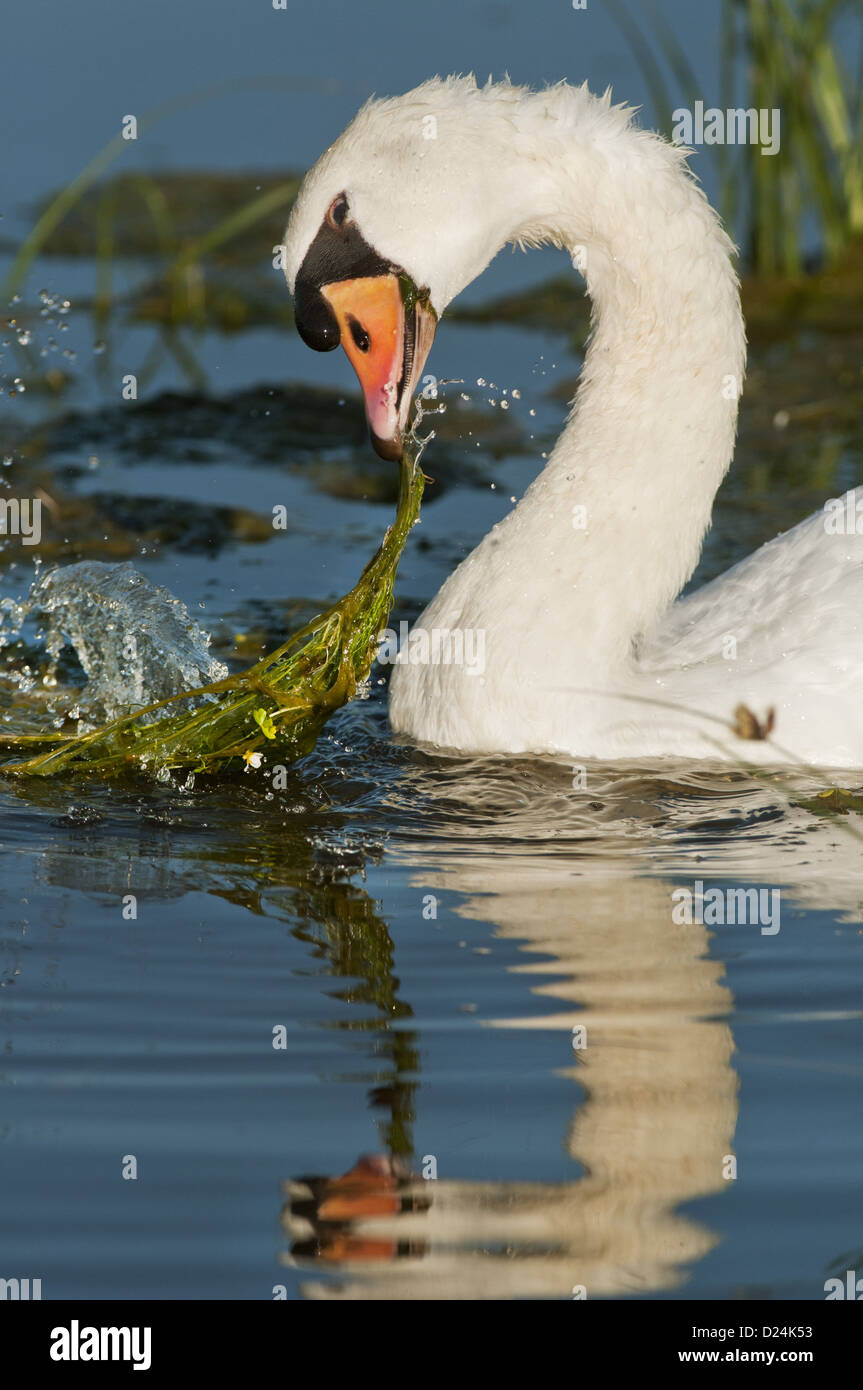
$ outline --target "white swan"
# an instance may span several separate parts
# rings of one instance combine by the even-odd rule
[[[677,147],[633,125],[631,111],[564,84],[536,94],[506,83],[477,87],[471,78],[432,79],[404,97],[369,102],[305,178],[286,231],[285,268],[302,337],[321,350],[343,343],[359,375],[376,449],[395,458],[438,315],[507,242],[565,246],[585,275],[594,310],[593,332],[572,414],[546,466],[519,502],[448,579],[418,622],[425,631],[477,630],[485,635],[485,670],[429,662],[395,667],[389,712],[395,730],[445,748],[475,752],[550,753],[574,758],[727,757],[769,763],[798,760],[834,767],[863,767],[863,537],[817,514],[685,600],[674,601],[697,564],[715,493],[730,463],[745,360],[745,336],[730,243]],[[742,741],[729,730],[741,702],[761,717],[776,707],[775,744]]]

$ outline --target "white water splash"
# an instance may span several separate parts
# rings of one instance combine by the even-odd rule
[[[29,596],[22,604],[3,604],[17,629],[33,614],[44,619],[43,643],[54,668],[66,644],[71,645],[88,679],[78,706],[85,717],[114,718],[127,711],[226,677],[229,669],[209,653],[210,636],[191,618],[185,605],[163,587],[153,585],[131,565],[87,561],[47,571],[33,583]],[[50,675],[42,684],[51,685]]]

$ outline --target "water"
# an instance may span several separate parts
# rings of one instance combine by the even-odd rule
[[[145,781],[0,785],[4,912],[0,937],[2,1256],[8,1275],[43,1279],[43,1297],[290,1298],[822,1297],[825,1279],[860,1265],[862,850],[854,817],[825,819],[796,804],[823,786],[816,776],[757,781],[727,770],[691,766],[588,767],[585,786],[570,768],[541,760],[438,758],[392,739],[377,675],[368,699],[340,712],[315,751],[276,790],[260,771],[209,782],[199,777],[192,790]],[[37,462],[40,484],[69,520],[44,530],[49,558],[67,563],[67,595],[101,594],[91,622],[105,630],[106,595],[178,618],[183,645],[191,634],[200,671],[251,660],[314,609],[350,587],[393,513],[394,477],[364,448],[355,395],[239,390],[210,406],[203,397],[165,396],[124,418],[101,409],[37,424],[54,471]],[[404,558],[392,622],[412,618],[468,546],[522,493],[563,409],[546,394],[550,380],[515,361],[535,362],[536,334],[441,326],[440,356],[490,381],[521,385],[506,415],[483,404],[489,388],[453,387],[427,457],[434,482]],[[788,358],[766,379],[744,419],[741,457],[718,510],[704,576],[840,490],[860,451],[854,430],[834,438],[829,469],[808,480],[797,462],[814,440],[788,430],[777,453],[763,426],[760,399],[788,399]],[[676,924],[672,894],[712,886],[780,892],[780,926]],[[5,592],[24,596],[33,558],[11,550]],[[8,474],[20,491],[33,477],[24,436]],[[285,533],[271,528],[272,506],[288,511]],[[127,629],[111,612],[110,651]],[[38,587],[62,595],[63,569]],[[552,358],[569,374],[578,366],[563,348]],[[107,546],[133,561],[94,561]],[[53,616],[88,641],[87,625]],[[66,650],[61,685],[77,674]]]
[[[524,1298],[777,1298],[822,1299],[825,1279],[863,1266],[863,1005],[863,898],[859,817],[821,817],[805,806],[824,785],[815,775],[750,777],[721,767],[588,765],[585,786],[552,760],[442,758],[395,740],[387,728],[385,671],[276,790],[259,770],[185,787],[152,781],[0,783],[0,1277],[42,1278],[44,1298]],[[83,711],[147,698],[153,677],[169,682],[247,664],[352,585],[393,515],[396,475],[367,448],[353,377],[338,353],[318,357],[272,325],[233,335],[162,334],[144,321],[94,325],[79,307],[93,292],[93,263],[85,259],[41,262],[15,311],[38,362],[73,372],[73,390],[56,403],[4,349],[0,496],[43,496],[42,560],[65,579],[38,579],[57,598],[52,643],[67,635],[53,685],[42,688],[35,613],[7,648],[0,713],[18,709],[23,686],[49,703],[91,674]],[[179,117],[159,134],[165,166],[299,166],[337,132],[369,87],[408,86],[432,69],[507,66],[524,51],[520,80],[585,76],[639,102],[644,84],[609,17],[556,6],[542,26],[527,7],[485,6],[397,16],[407,68],[383,44],[357,86],[355,34],[336,42],[328,10],[259,15],[233,32],[228,58],[218,24],[189,29],[208,46],[195,68],[215,78],[270,68],[274,24],[303,24],[309,71],[336,71],[336,92],[269,89]],[[392,624],[413,619],[461,557],[522,493],[559,430],[579,359],[566,338],[508,323],[457,323],[442,321],[430,367],[467,384],[451,388],[424,466],[433,479],[401,566]],[[699,577],[705,579],[863,478],[858,329],[754,336],[737,461],[721,494]],[[70,36],[39,21],[55,140],[19,151],[21,204],[85,164],[129,102],[127,57],[82,86]],[[697,886],[779,894],[779,927],[674,921],[675,895]],[[182,37],[153,68],[146,49],[159,29],[149,15],[113,38],[165,86],[149,89],[152,104],[188,88],[188,50]],[[559,255],[501,259],[469,294],[473,304],[561,270]],[[124,661],[101,662],[91,642],[96,626],[115,656],[130,632],[146,641],[140,601],[178,619],[174,636]],[[23,602],[33,580],[33,553],[3,536],[1,595]],[[102,52],[112,17],[98,5],[75,42]],[[715,38],[685,34],[698,73],[711,67]],[[120,401],[125,372],[142,374],[137,404]],[[159,150],[144,140],[134,155],[157,166]],[[675,20],[696,25],[692,6],[671,6]],[[273,529],[273,508],[284,506],[288,528]],[[31,83],[23,58],[9,80]]]
[[[24,603],[13,607],[16,629],[2,634],[4,645],[20,633],[29,618],[36,616],[43,624],[42,641],[51,660],[44,665],[43,685],[56,686],[56,666],[66,647],[71,648],[81,668],[83,683],[74,705],[82,730],[187,690],[225,678],[229,668],[209,655],[209,635],[190,617],[185,605],[162,586],[152,586],[130,563],[111,565],[96,561],[85,561],[49,570],[36,578]],[[14,678],[17,665],[11,652],[8,670]]]
[[[591,1297],[819,1297],[833,1268],[853,1268],[860,1239],[861,848],[848,820],[824,820],[793,804],[821,788],[816,777],[750,779],[722,768],[589,766],[586,784],[549,760],[438,758],[394,741],[387,729],[384,685],[373,684],[371,698],[338,714],[320,745],[277,792],[256,772],[193,787],[41,781],[3,787],[2,1084],[3,1251],[7,1269],[42,1280],[45,1297],[296,1298],[569,1298],[582,1285]],[[372,498],[387,479],[357,447],[349,418],[321,452],[315,413],[292,444],[275,442],[292,406],[269,395],[234,400],[240,428],[223,464],[224,409],[173,399],[102,441],[100,470],[87,467],[99,416],[54,426],[57,466],[89,507],[109,496],[115,517],[166,525],[159,496],[173,491],[177,527],[151,537],[136,564],[190,598],[201,591],[217,650],[236,663],[238,638],[272,645],[309,602],[348,587],[391,513],[392,501],[344,501],[342,480],[363,467]],[[535,466],[518,434],[494,457],[495,411],[487,410],[475,474],[459,486],[444,465],[456,441],[438,440],[442,469],[404,563],[396,618],[413,616],[464,546],[509,503]],[[147,613],[160,657],[180,637],[175,663],[214,661],[200,627],[130,568],[87,560],[41,578],[36,592],[67,596],[52,617],[88,645],[110,609],[114,656],[130,611]],[[700,882],[781,892],[780,930],[674,923],[672,893]],[[234,532],[227,521],[240,468],[243,494],[266,516],[273,498],[290,505],[291,534]],[[723,509],[705,572],[742,546]],[[526,387],[520,420],[554,416],[542,392]],[[71,613],[83,595],[104,605],[89,627]],[[195,543],[205,524],[214,540],[208,555]]]
[[[4,1122],[0,1137],[7,1185],[3,1250],[8,1267],[43,1278],[48,1296],[269,1298],[283,1284],[289,1297],[569,1297],[577,1284],[591,1295],[818,1297],[824,1278],[860,1236],[860,846],[834,825],[786,807],[783,793],[728,774],[590,770],[590,793],[575,795],[560,767],[512,760],[441,761],[392,744],[380,699],[348,711],[276,799],[247,777],[184,794],[164,788],[26,787],[4,797],[6,917],[3,942]],[[781,930],[771,937],[750,926],[675,926],[670,893],[697,880],[781,886]],[[437,1180],[409,1183],[393,1212],[361,1186],[332,1221],[308,1197],[367,1153],[400,1155],[420,1174],[433,1159]],[[574,1050],[573,1028],[586,1029],[586,1047]],[[734,1155],[737,1180],[722,1176]],[[122,1179],[132,1157],[138,1179]]]

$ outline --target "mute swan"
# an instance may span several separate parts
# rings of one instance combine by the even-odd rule
[[[745,334],[730,241],[688,168],[684,151],[634,125],[631,110],[564,83],[543,92],[453,77],[433,80],[398,98],[370,101],[306,176],[285,231],[284,264],[301,336],[319,351],[343,344],[360,380],[375,449],[395,459],[439,315],[506,243],[565,246],[586,278],[595,320],[572,414],[545,467],[516,506],[457,568],[418,620],[423,631],[483,633],[485,667],[440,663],[396,665],[390,688],[391,725],[412,738],[462,752],[552,753],[570,758],[727,757],[772,764],[800,760],[832,767],[863,767],[863,535],[818,513],[689,597],[676,599],[697,564],[715,493],[731,461],[745,358]],[[775,743],[743,742],[731,732],[733,710],[742,702],[761,719],[775,706]]]

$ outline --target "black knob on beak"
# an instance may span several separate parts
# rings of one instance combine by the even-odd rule
[[[340,340],[340,329],[332,308],[322,294],[319,288],[308,281],[298,278],[295,288],[295,323],[300,336],[307,345],[317,351],[329,351],[339,346]]]

